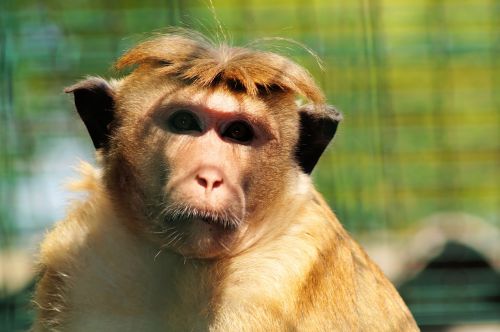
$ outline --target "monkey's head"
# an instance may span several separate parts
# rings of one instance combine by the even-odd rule
[[[310,173],[335,132],[340,116],[333,108],[326,106],[323,95],[306,70],[282,56],[272,53],[225,46],[216,47],[199,37],[180,35],[166,35],[143,43],[126,53],[115,65],[119,70],[134,65],[134,70],[121,80],[108,82],[100,78],[89,78],[65,90],[74,93],[76,107],[102,157],[105,187],[114,207],[130,229],[155,241],[161,246],[189,257],[210,258],[233,254],[242,249],[241,243],[251,243],[262,226],[265,216],[276,202],[291,193],[299,180]],[[297,106],[296,99],[299,95],[311,102],[306,106]]]

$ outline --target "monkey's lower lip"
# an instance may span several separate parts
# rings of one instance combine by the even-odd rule
[[[234,223],[227,220],[223,220],[218,218],[212,217],[203,217],[198,219],[200,220],[207,224],[221,228],[225,230],[234,230],[236,229],[236,225]]]

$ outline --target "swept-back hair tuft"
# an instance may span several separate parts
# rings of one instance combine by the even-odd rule
[[[307,70],[283,56],[271,52],[239,47],[231,47],[226,44],[216,45],[200,35],[192,33],[170,33],[142,42],[124,54],[114,66],[119,70],[135,65],[156,64],[164,74],[205,87],[226,84],[229,88],[240,91],[244,91],[250,95],[256,95],[279,90],[288,91],[302,96],[310,100],[313,104],[321,105],[325,102],[323,94]]]

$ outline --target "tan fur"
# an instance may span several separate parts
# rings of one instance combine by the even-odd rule
[[[212,86],[221,82],[225,82],[231,87],[237,89],[241,86],[248,93],[254,96],[259,93],[272,91],[277,88],[294,92],[302,95],[318,105],[324,103],[324,97],[322,93],[306,70],[288,59],[275,53],[254,50],[238,47],[230,47],[224,44],[215,47],[201,35],[190,32],[183,34],[172,34],[164,35],[142,43],[125,54],[116,64],[116,69],[122,69],[134,65],[150,65],[155,66],[164,74],[204,87]]]
[[[314,103],[319,115],[324,107],[323,96],[306,71],[286,58],[274,54],[224,46],[214,47],[203,40],[182,35],[168,35],[139,45],[119,60],[117,66],[139,65],[130,75],[111,84],[115,118],[110,127],[110,141],[99,151],[101,168],[96,169],[86,164],[82,165],[83,180],[73,185],[74,189],[87,191],[87,198],[74,203],[67,217],[48,234],[41,247],[40,260],[41,277],[34,300],[38,307],[35,331],[418,331],[413,318],[392,285],[346,232],[294,159],[299,133],[299,117],[295,97],[301,94]],[[235,227],[232,231],[214,222],[206,223],[199,217],[183,217],[183,223],[176,223],[168,209],[181,203],[217,215]],[[187,109],[197,115],[205,129],[180,134],[164,125],[173,113]],[[225,124],[243,118],[253,127],[256,136],[244,145],[223,137]],[[197,179],[200,174],[220,178],[216,189],[208,192]],[[89,79],[68,90],[94,88],[103,80]]]
[[[68,219],[58,225],[42,245],[41,263],[45,268],[52,267],[52,273],[46,270],[37,291],[36,302],[41,305],[39,323],[45,322],[48,331],[84,331],[97,330],[120,331],[178,331],[201,330],[224,331],[413,331],[417,330],[409,313],[393,287],[378,269],[346,233],[320,197],[311,187],[305,192],[297,193],[293,191],[276,206],[272,217],[275,223],[287,223],[288,227],[266,235],[259,244],[236,256],[215,262],[187,261],[166,252],[156,256],[156,249],[127,232],[110,212],[109,202],[97,178],[90,177],[85,180],[87,188],[93,188],[88,200],[73,207]],[[41,326],[34,330],[45,331]]]

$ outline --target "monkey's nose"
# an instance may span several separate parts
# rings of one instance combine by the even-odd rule
[[[219,170],[212,168],[206,168],[199,170],[196,176],[196,180],[198,184],[204,188],[206,192],[210,192],[219,187],[223,184],[223,178],[222,174]]]

